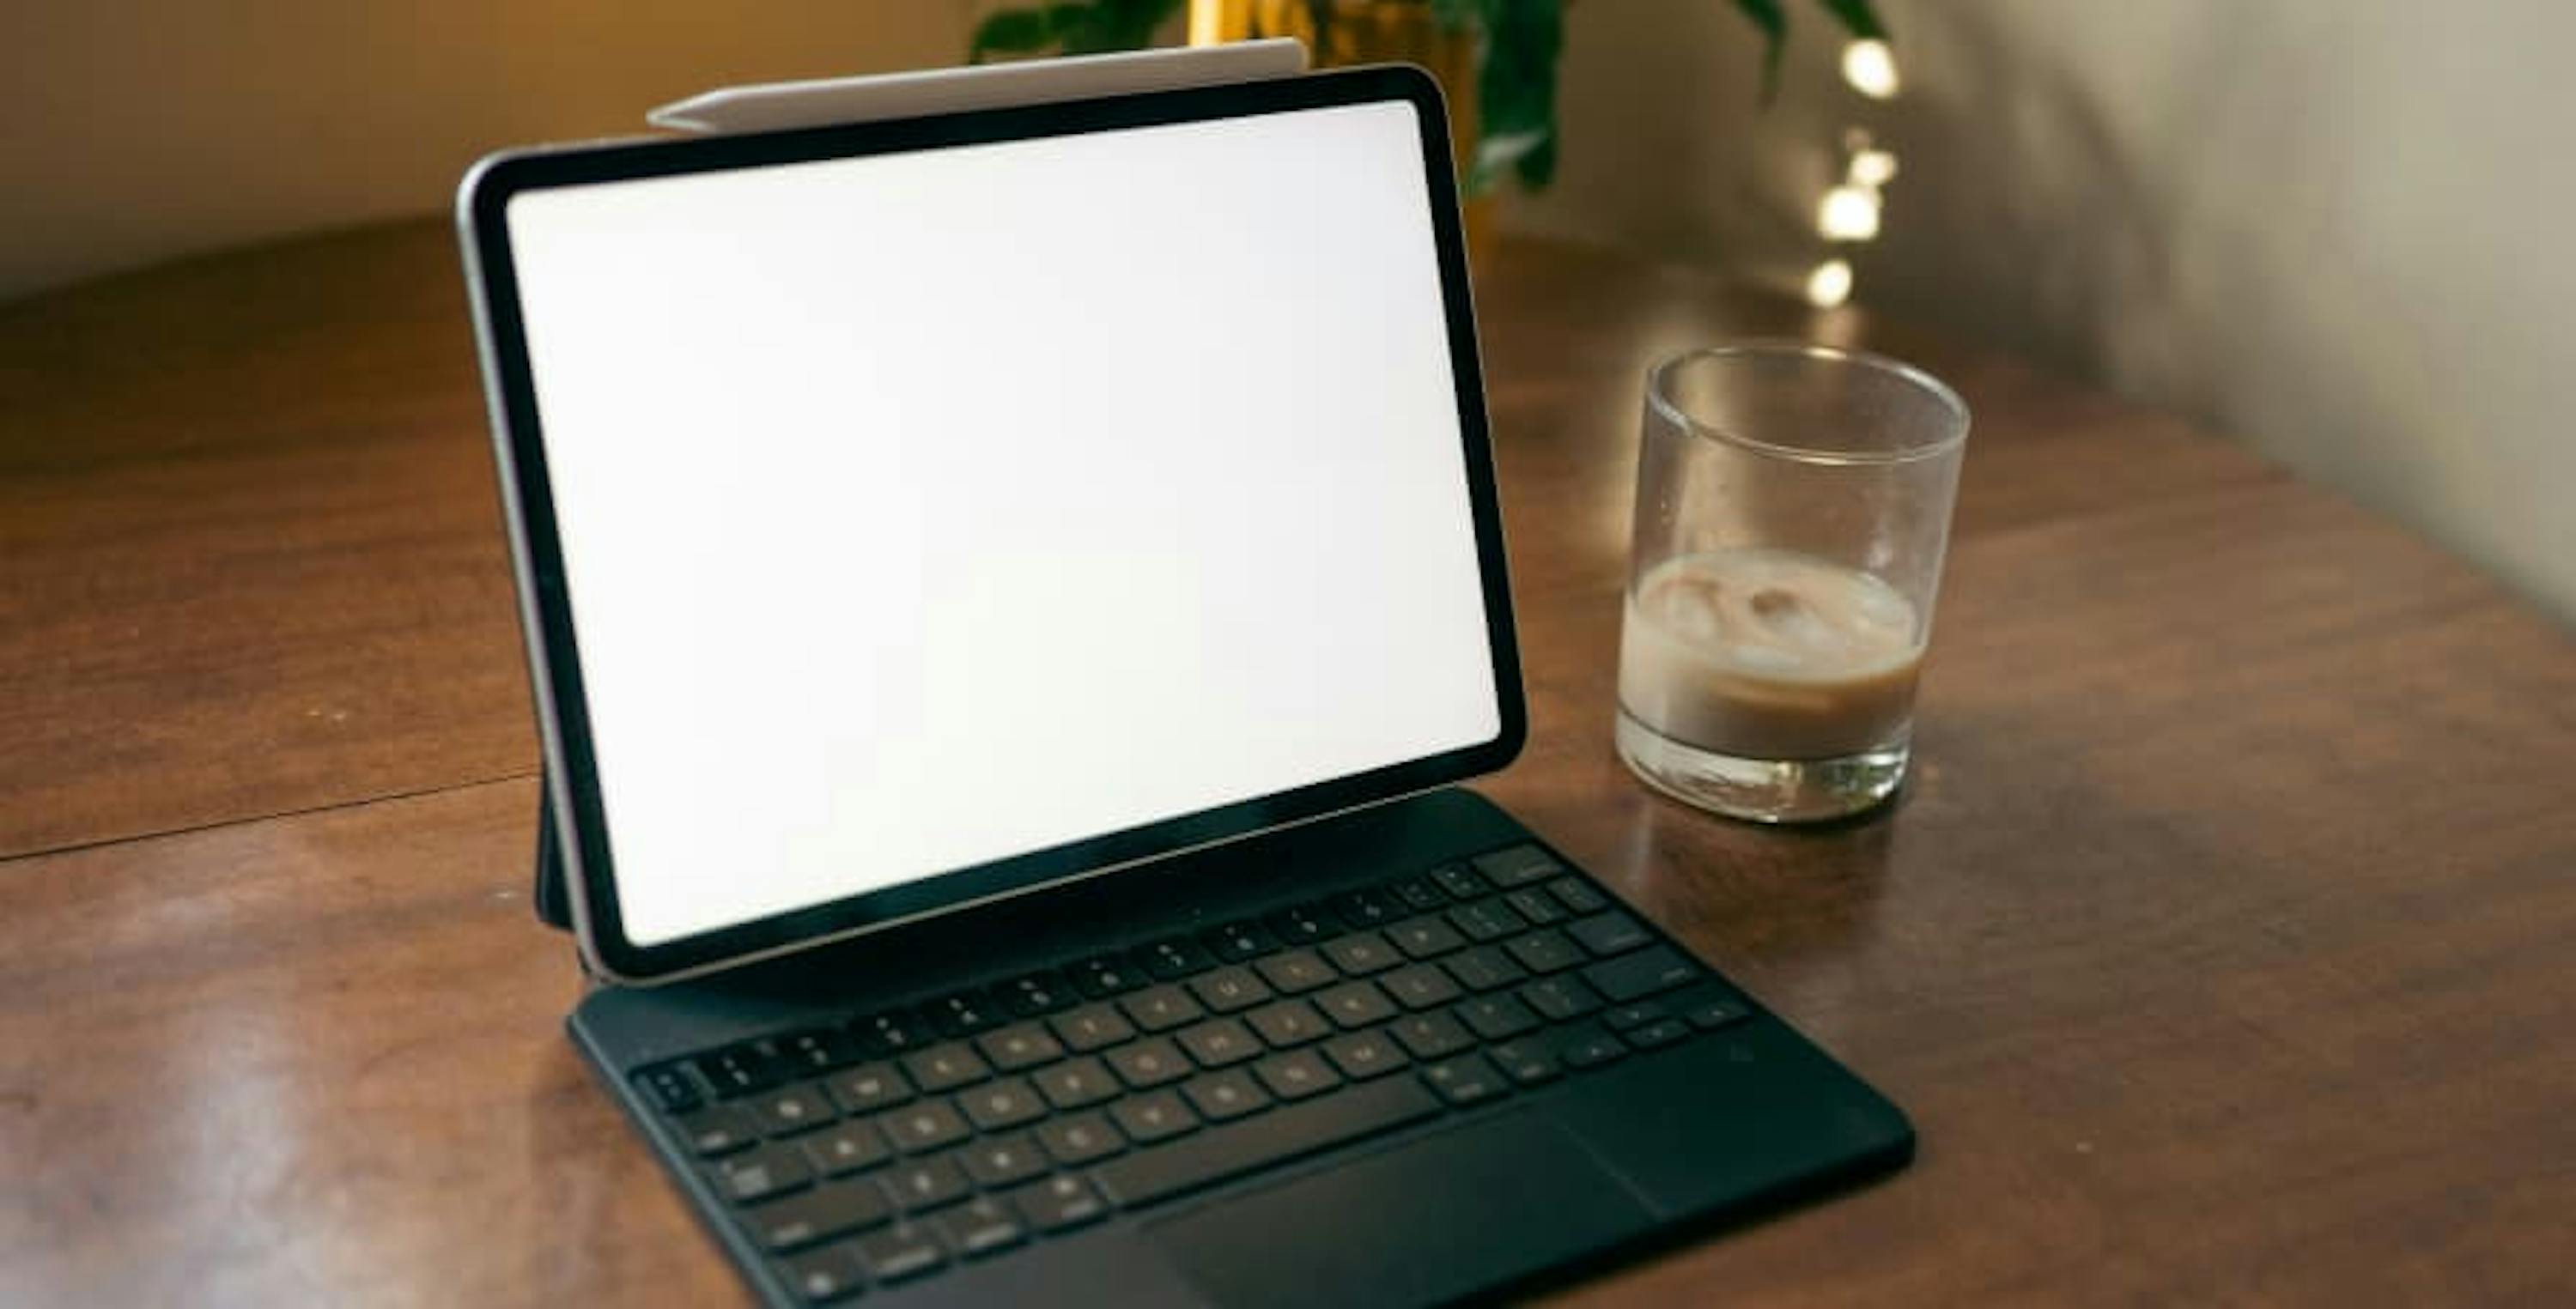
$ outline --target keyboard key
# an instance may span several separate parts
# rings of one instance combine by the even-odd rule
[[[1047,1171],[1047,1162],[1034,1139],[1027,1133],[1012,1133],[978,1140],[956,1152],[967,1174],[979,1187],[994,1188],[1011,1185],[1040,1175]]]
[[[1692,1025],[1702,1030],[1713,1030],[1749,1017],[1752,1012],[1750,1004],[1720,986],[1713,984],[1695,990],[1671,1001],[1674,1008]]]
[[[1271,1098],[1240,1069],[1204,1075],[1184,1084],[1180,1089],[1189,1102],[1208,1121],[1219,1122],[1255,1113],[1269,1106]]]
[[[1169,1039],[1156,1037],[1115,1049],[1107,1057],[1108,1064],[1130,1088],[1143,1089],[1175,1080],[1193,1071],[1191,1063]]]
[[[1582,972],[1585,979],[1614,1003],[1634,1000],[1696,980],[1702,973],[1695,963],[1669,946],[1658,946],[1593,965]]]
[[[1357,1033],[1331,1041],[1320,1047],[1325,1055],[1344,1075],[1355,1080],[1362,1080],[1402,1068],[1411,1062],[1410,1057],[1381,1029],[1376,1031]]]
[[[909,1078],[923,1093],[935,1093],[970,1084],[991,1075],[991,1068],[973,1049],[961,1043],[947,1043],[908,1055],[902,1061],[902,1067]]]
[[[745,1101],[765,1133],[775,1136],[792,1135],[836,1120],[839,1114],[819,1083],[804,1083],[761,1093]]]
[[[1677,1042],[1690,1035],[1691,1029],[1685,1021],[1677,1018],[1663,1018],[1625,1031],[1621,1034],[1631,1043],[1641,1049],[1655,1048]]]
[[[912,1099],[912,1090],[906,1079],[891,1063],[870,1063],[848,1070],[831,1079],[827,1084],[828,1089],[843,1110],[853,1114],[871,1112],[897,1106]]]
[[[1381,978],[1381,984],[1388,993],[1408,1009],[1422,1009],[1444,1004],[1459,997],[1462,993],[1456,982],[1434,965],[1420,964],[1396,971]]]
[[[767,1053],[746,1044],[700,1056],[694,1061],[697,1074],[722,1098],[736,1098],[769,1089],[782,1079]]]
[[[1587,962],[1589,956],[1563,932],[1553,929],[1544,929],[1514,938],[1506,946],[1507,953],[1519,964],[1533,973],[1543,974],[1559,971]]]
[[[1074,1003],[1075,996],[1070,984],[1063,976],[1050,969],[1016,978],[1002,985],[999,990],[1005,1006],[1014,1016],[1032,1018],[1059,1012]]]
[[[1125,1147],[1124,1138],[1102,1113],[1091,1112],[1078,1114],[1048,1122],[1037,1129],[1038,1139],[1050,1157],[1059,1165],[1076,1166],[1117,1153]]]
[[[1500,1096],[1508,1090],[1508,1084],[1500,1072],[1482,1055],[1470,1052],[1457,1058],[1426,1066],[1422,1071],[1423,1080],[1452,1104],[1464,1106]]]
[[[1135,1029],[1123,1015],[1105,1004],[1093,1004],[1050,1019],[1050,1026],[1068,1047],[1077,1052],[1090,1052],[1127,1040],[1135,1034]]]
[[[787,1279],[794,1292],[810,1304],[827,1304],[858,1293],[865,1286],[865,1273],[853,1247],[835,1247],[789,1261],[786,1267]]]
[[[876,1166],[890,1157],[890,1150],[878,1129],[870,1123],[848,1122],[797,1139],[816,1169],[828,1175],[842,1176]]]
[[[1557,1039],[1557,1054],[1567,1067],[1579,1069],[1593,1067],[1623,1058],[1627,1053],[1626,1047],[1612,1034],[1597,1024],[1588,1024],[1561,1034]]]
[[[940,998],[927,1006],[933,1025],[952,1038],[966,1036],[995,1027],[1003,1021],[1004,1011],[990,998],[979,992],[963,992]]]
[[[1336,1024],[1345,1029],[1365,1027],[1394,1016],[1398,1008],[1376,984],[1366,981],[1354,981],[1319,992],[1312,999]]]
[[[1297,1100],[1329,1090],[1342,1084],[1343,1078],[1335,1072],[1313,1050],[1300,1050],[1261,1061],[1252,1070],[1265,1087],[1282,1100]]]
[[[1538,846],[1526,844],[1478,856],[1472,861],[1477,869],[1498,885],[1509,888],[1545,880],[1567,873],[1566,867]]]
[[[979,1130],[990,1132],[1035,1120],[1046,1113],[1046,1106],[1035,1089],[1024,1079],[1013,1077],[976,1087],[957,1096],[956,1101],[969,1121]]]
[[[1457,1006],[1452,1013],[1480,1038],[1489,1042],[1504,1040],[1540,1026],[1540,1020],[1528,1008],[1508,994],[1475,997]]]
[[[1524,931],[1531,925],[1507,905],[1497,899],[1452,908],[1447,916],[1450,922],[1472,939],[1481,942],[1493,941]]]
[[[1418,1060],[1433,1060],[1469,1048],[1474,1042],[1466,1030],[1454,1019],[1443,1013],[1414,1014],[1398,1020],[1387,1030]]]
[[[1493,888],[1481,875],[1463,865],[1450,864],[1431,869],[1429,876],[1431,881],[1456,900],[1472,900],[1489,893]]]
[[[979,1258],[1020,1244],[1025,1238],[1026,1230],[1018,1214],[1007,1201],[997,1197],[985,1196],[942,1213],[932,1220],[950,1246],[963,1258]]]
[[[897,1148],[908,1153],[918,1154],[965,1139],[971,1133],[968,1125],[952,1107],[942,1101],[924,1101],[913,1105],[878,1116],[873,1122]]]
[[[1480,946],[1444,959],[1442,966],[1464,986],[1471,990],[1481,991],[1514,985],[1528,978],[1528,972],[1502,951],[1492,946]]]
[[[1533,925],[1544,925],[1561,921],[1569,916],[1566,910],[1542,888],[1524,887],[1506,893],[1503,902]]]
[[[1431,959],[1463,947],[1466,943],[1465,937],[1442,918],[1434,916],[1422,916],[1399,922],[1389,929],[1389,936],[1406,955],[1417,960]]]
[[[801,1151],[785,1145],[770,1145],[722,1160],[715,1166],[714,1177],[719,1190],[729,1199],[740,1204],[751,1204],[799,1189],[811,1182],[813,1174]]]
[[[1118,1083],[1105,1064],[1096,1057],[1083,1056],[1038,1072],[1032,1079],[1049,1104],[1059,1110],[1079,1108],[1112,1098],[1119,1092]]]
[[[928,1043],[931,1034],[916,1014],[898,1010],[871,1015],[854,1022],[851,1027],[852,1035],[869,1054],[884,1056],[908,1052]]]
[[[1524,1086],[1541,1084],[1558,1076],[1561,1071],[1556,1056],[1543,1039],[1509,1041],[1489,1048],[1486,1052],[1503,1072],[1515,1082]]]
[[[1300,905],[1277,911],[1265,917],[1265,922],[1283,943],[1292,946],[1319,944],[1337,934],[1340,928],[1320,906]]]
[[[659,1110],[666,1114],[679,1114],[698,1108],[704,1101],[697,1084],[682,1064],[672,1062],[639,1071],[633,1079],[636,1085]]]
[[[1011,1193],[1011,1198],[1019,1212],[1042,1231],[1053,1233],[1082,1226],[1106,1216],[1107,1205],[1087,1182],[1069,1175],[1059,1175]]]
[[[1641,947],[1654,938],[1634,917],[1612,910],[1576,921],[1569,930],[1573,937],[1596,956],[1611,956]]]
[[[1237,962],[1256,957],[1276,947],[1278,943],[1268,930],[1255,922],[1241,921],[1216,927],[1203,935],[1203,940],[1220,960]]]
[[[761,1123],[749,1110],[736,1106],[712,1106],[681,1116],[676,1124],[688,1148],[700,1157],[715,1157],[745,1148],[756,1142],[762,1135]]]
[[[1188,937],[1174,937],[1150,943],[1140,953],[1147,970],[1156,977],[1166,980],[1188,976],[1214,966],[1215,960],[1209,951]]]
[[[753,1211],[749,1226],[754,1239],[773,1253],[786,1253],[892,1220],[893,1210],[877,1187],[864,1183],[831,1184]]]
[[[1130,994],[1119,1001],[1120,1009],[1145,1031],[1158,1032],[1185,1025],[1205,1017],[1207,1011],[1183,989],[1164,983]]]
[[[1670,1016],[1664,1007],[1652,1000],[1614,1006],[1601,1015],[1602,1021],[1614,1031],[1623,1031]]]
[[[899,1283],[931,1272],[945,1265],[947,1256],[938,1239],[924,1224],[901,1223],[863,1239],[855,1247],[856,1256],[869,1277],[880,1284]]]
[[[951,1202],[970,1193],[972,1188],[966,1175],[953,1156],[944,1156],[902,1164],[884,1174],[882,1181],[893,1198],[908,1212],[918,1212]]]
[[[1270,1000],[1275,994],[1260,977],[1236,964],[1193,978],[1189,984],[1192,992],[1209,1008],[1219,1013],[1230,1013]]]
[[[822,1075],[857,1062],[865,1056],[857,1041],[844,1032],[826,1028],[789,1035],[777,1043],[780,1059],[804,1076]]]
[[[1590,883],[1575,877],[1564,877],[1551,882],[1545,887],[1569,912],[1579,915],[1593,914],[1612,907],[1612,902],[1608,896]]]
[[[1097,956],[1075,965],[1071,971],[1076,988],[1087,996],[1098,999],[1136,989],[1146,984],[1145,972],[1120,955],[1114,953]]]
[[[1392,921],[1401,914],[1397,903],[1374,889],[1360,889],[1335,897],[1332,905],[1344,922],[1355,930],[1380,926]]]
[[[1321,1038],[1334,1030],[1321,1013],[1305,1000],[1291,998],[1252,1011],[1245,1016],[1247,1022],[1271,1047],[1283,1049]]]
[[[1139,1151],[1102,1165],[1095,1176],[1118,1203],[1133,1207],[1204,1187],[1259,1168],[1398,1127],[1438,1113],[1439,1101],[1421,1084],[1411,1078],[1394,1078],[1315,1098],[1155,1150]]]
[[[1023,1022],[984,1034],[976,1040],[976,1047],[992,1065],[1005,1072],[1018,1071],[1051,1062],[1064,1056],[1064,1046],[1044,1027],[1034,1022]]]
[[[1544,979],[1521,988],[1518,994],[1532,1009],[1550,1021],[1561,1021],[1583,1015],[1599,1008],[1602,1003],[1597,994],[1577,976],[1561,976]]]
[[[1215,1068],[1259,1056],[1262,1048],[1259,1042],[1241,1022],[1233,1019],[1215,1019],[1185,1030],[1177,1036],[1180,1044],[1200,1066]]]
[[[1174,1091],[1157,1091],[1116,1103],[1110,1112],[1117,1125],[1131,1140],[1141,1145],[1188,1133],[1199,1126],[1198,1118]]]
[[[1450,899],[1429,881],[1421,877],[1401,878],[1389,884],[1389,893],[1410,911],[1415,913],[1444,909]]]
[[[1351,976],[1363,976],[1394,967],[1405,961],[1394,946],[1378,931],[1364,931],[1329,943],[1322,948],[1325,958],[1342,973]]]
[[[1339,973],[1314,950],[1299,948],[1258,960],[1255,966],[1263,978],[1281,993],[1294,994],[1328,985],[1340,979]]]

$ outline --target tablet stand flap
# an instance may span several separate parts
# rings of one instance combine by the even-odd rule
[[[982,109],[1296,76],[1307,69],[1307,48],[1295,39],[1267,40],[830,79],[724,87],[655,108],[646,115],[652,125],[688,132],[723,133],[773,130]],[[566,931],[572,927],[570,890],[560,856],[551,786],[541,779],[533,903],[539,921]]]

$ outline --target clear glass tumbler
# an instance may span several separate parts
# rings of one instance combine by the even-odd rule
[[[1927,641],[1970,415],[1957,395],[1928,373],[1885,358],[1799,343],[1757,342],[1693,351],[1661,362],[1648,376],[1620,666],[1616,744],[1623,761],[1652,787],[1717,813],[1764,822],[1820,821],[1859,812],[1893,795],[1907,770],[1917,675]]]

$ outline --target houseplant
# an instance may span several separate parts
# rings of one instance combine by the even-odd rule
[[[1508,179],[1535,191],[1553,178],[1557,151],[1556,82],[1566,0],[1054,0],[999,9],[978,23],[968,53],[976,63],[994,55],[1083,54],[1140,48],[1186,8],[1190,10],[1194,39],[1232,40],[1263,36],[1298,36],[1325,65],[1403,60],[1421,64],[1442,80],[1455,116],[1460,173],[1470,196],[1490,193]],[[1774,88],[1789,21],[1787,0],[1724,0],[1759,30],[1765,41],[1762,84],[1766,100]],[[1870,0],[1812,0],[1855,40],[1886,40],[1885,29]]]

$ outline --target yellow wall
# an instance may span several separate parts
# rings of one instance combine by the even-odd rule
[[[0,168],[0,299],[99,273],[300,230],[444,208],[464,167],[498,145],[640,131],[645,108],[718,84],[957,63],[977,0],[417,0],[23,0],[0,7],[0,50],[8,81]]]

